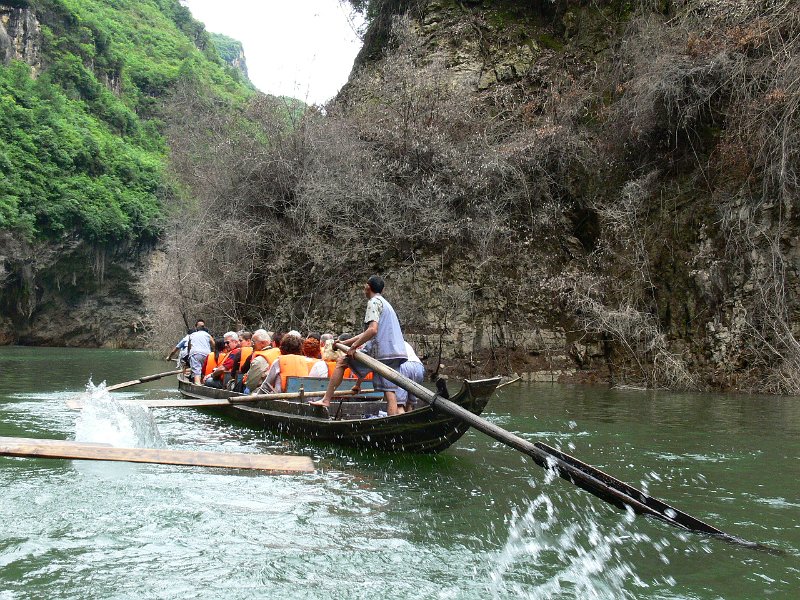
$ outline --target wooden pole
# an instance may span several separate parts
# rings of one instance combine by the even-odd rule
[[[212,408],[229,406],[233,404],[254,402],[267,399],[290,400],[301,398],[299,393],[281,393],[279,394],[255,394],[247,396],[234,396],[228,399],[190,399],[168,400],[128,399],[121,401],[123,402],[147,408]],[[86,404],[85,400],[77,399],[70,399],[66,401],[67,407],[73,410],[82,410]],[[343,390],[334,392],[335,397],[350,397],[355,395],[350,391]],[[305,392],[304,398],[324,396],[324,391],[317,392]]]
[[[261,470],[273,474],[290,474],[314,472],[314,466],[310,457],[254,454],[143,448],[121,448],[100,444],[60,440],[47,440],[0,437],[0,455],[6,456],[113,461],[241,469]]]
[[[308,398],[315,397],[321,397],[325,395],[325,391],[318,391],[308,392],[303,391],[299,392],[293,392],[266,394],[253,394],[245,396],[231,396],[228,401],[232,404],[252,402],[269,399],[278,400],[287,400]],[[334,397],[346,397],[355,395],[352,391],[346,390],[339,390],[334,392]]]
[[[405,377],[393,369],[362,352],[358,351],[352,355],[354,359],[413,395],[422,399],[435,409],[460,419],[482,432],[532,458],[536,464],[544,468],[553,470],[560,476],[603,500],[623,509],[628,507],[637,513],[652,516],[677,527],[722,537],[730,541],[752,547],[760,546],[724,532],[690,515],[652,497],[640,490],[616,479],[573,457],[542,444],[534,444],[489,422],[466,409],[437,395],[423,386]],[[346,345],[337,342],[336,347],[346,353],[350,350]]]
[[[109,386],[106,387],[106,391],[112,391],[155,380],[160,379],[167,376],[179,374],[183,372],[183,369],[179,369],[171,371],[156,374],[142,377],[138,379],[125,382]]]
[[[517,376],[517,377],[505,382],[498,385],[496,389],[500,389],[504,387],[512,384],[517,382],[521,380],[521,377]]]

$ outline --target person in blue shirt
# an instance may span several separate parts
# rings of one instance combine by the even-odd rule
[[[188,363],[194,383],[199,385],[202,371],[203,365],[207,356],[215,347],[213,338],[209,333],[204,321],[201,319],[196,322],[196,328],[190,331],[175,347],[167,357],[167,360],[171,360],[176,353],[180,353],[181,360]]]

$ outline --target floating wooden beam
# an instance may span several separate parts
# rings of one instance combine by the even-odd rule
[[[236,453],[143,448],[120,448],[101,444],[71,441],[0,437],[0,455],[19,457],[97,460],[226,468],[260,470],[273,474],[293,474],[314,472],[314,465],[310,457]]]

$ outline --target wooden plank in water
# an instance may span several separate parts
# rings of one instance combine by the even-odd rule
[[[123,400],[117,402],[124,403],[150,408],[182,408],[205,407],[221,407],[231,405],[228,401],[224,399],[219,400],[215,399],[182,399],[180,400]],[[66,401],[67,407],[73,410],[82,410],[85,405],[85,401],[77,399],[71,399]]]
[[[310,457],[302,456],[288,456],[200,451],[142,448],[120,448],[91,443],[69,441],[0,437],[0,455],[22,457],[97,460],[227,468],[261,470],[273,474],[290,474],[314,472],[314,465]]]

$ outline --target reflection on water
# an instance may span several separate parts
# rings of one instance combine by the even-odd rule
[[[0,371],[0,436],[78,438],[114,444],[212,450],[308,454],[316,460],[318,472],[293,478],[199,468],[150,465],[85,467],[79,462],[0,458],[0,598],[56,597],[75,598],[331,598],[793,598],[800,581],[800,505],[797,492],[799,413],[796,399],[673,394],[549,386],[511,386],[490,402],[488,419],[530,440],[550,443],[727,531],[785,549],[786,556],[772,556],[675,529],[663,523],[623,513],[534,466],[528,459],[472,431],[455,446],[439,456],[402,456],[358,451],[281,438],[197,411],[178,409],[133,410],[115,398],[176,398],[168,379],[108,394],[102,385],[84,390],[88,376],[114,383],[165,370],[145,353],[50,349],[0,348],[5,370]],[[82,414],[65,409],[64,400],[77,396],[94,397]]]

